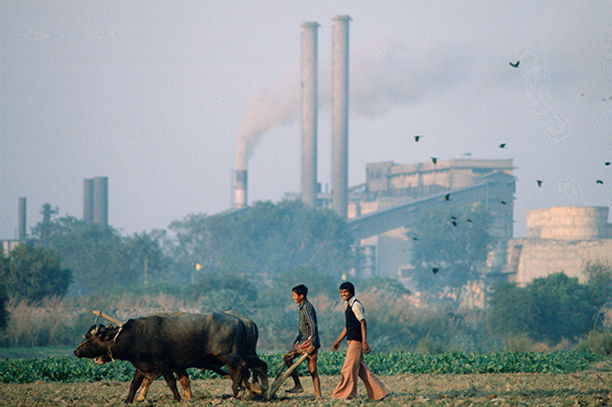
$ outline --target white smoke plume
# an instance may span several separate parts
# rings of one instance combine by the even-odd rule
[[[446,92],[454,86],[466,79],[467,75],[466,63],[469,59],[456,45],[442,48],[429,48],[426,43],[409,43],[397,40],[385,40],[355,53],[351,61],[350,82],[350,96],[349,107],[353,115],[371,117],[383,114],[395,107],[412,104],[428,96]]]
[[[468,58],[456,47],[434,49],[398,41],[383,41],[364,48],[350,57],[349,74],[350,85],[349,108],[351,114],[370,117],[383,114],[395,107],[414,103],[426,96],[440,92],[445,92],[466,78],[466,62]],[[247,164],[260,138],[268,131],[279,126],[288,124],[299,118],[300,99],[299,90],[300,78],[296,68],[292,74],[272,86],[261,88],[252,98],[242,120],[238,133],[238,145],[236,165],[237,170],[247,169]],[[324,108],[331,103],[331,65],[326,69],[318,68],[321,75],[319,82],[319,110]]]
[[[243,118],[237,135],[238,139],[238,148],[236,158],[236,170],[245,170],[259,140],[268,130],[291,123],[298,116],[300,103],[299,94],[299,77],[297,73],[286,74],[283,79],[271,86],[258,89],[252,97]]]

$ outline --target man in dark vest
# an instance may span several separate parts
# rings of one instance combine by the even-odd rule
[[[365,310],[363,306],[355,297],[355,289],[353,283],[345,282],[339,286],[340,295],[345,302],[345,326],[340,335],[332,347],[333,352],[338,350],[342,341],[346,336],[348,344],[345,360],[341,372],[341,380],[333,392],[331,397],[341,399],[353,399],[357,394],[357,377],[361,378],[366,388],[368,398],[372,400],[381,400],[390,394],[382,383],[369,369],[363,362],[363,354],[371,352],[367,340],[367,326],[364,316]]]

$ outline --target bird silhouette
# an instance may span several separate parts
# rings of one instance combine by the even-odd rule
[[[435,166],[436,165],[438,160],[437,157],[431,157],[432,162]]]
[[[506,143],[501,143],[500,145],[499,143],[499,148],[503,148],[502,149],[506,147]]]
[[[518,67],[520,63],[520,62],[518,59],[516,63],[509,62],[510,66],[515,67],[513,68],[518,68]]]
[[[413,235],[412,240],[416,241],[420,239],[419,238],[415,236],[414,237]]]
[[[450,193],[448,193],[446,194],[444,199],[447,201],[451,200],[450,199]]]
[[[415,142],[419,142],[419,140],[424,136],[418,135],[414,135],[414,138]]]
[[[465,220],[470,223],[474,222],[471,220],[473,219],[468,218]]]
[[[612,164],[612,162],[608,161],[604,163],[604,165],[609,166]]]
[[[603,185],[604,184],[603,180],[598,180],[600,179],[596,180],[596,183],[599,184]]]
[[[457,220],[457,217],[455,216],[450,216],[450,219],[453,220]]]
[[[457,227],[457,223],[454,219],[451,223],[454,227]]]
[[[502,201],[501,199],[500,204],[505,205],[507,204],[507,202],[503,200]]]
[[[439,272],[439,268],[437,267],[432,267],[432,273],[435,274]]]
[[[537,186],[540,187],[542,186],[543,182],[542,180],[536,180]]]

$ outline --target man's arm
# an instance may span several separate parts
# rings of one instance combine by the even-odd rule
[[[367,326],[366,321],[367,320],[364,319],[360,320],[361,327],[362,341],[362,349],[365,354],[366,352],[366,354],[370,352],[370,348],[367,342]]]
[[[344,327],[341,333],[336,341],[332,346],[332,350],[336,352],[339,348],[340,344],[342,341],[346,336],[347,332],[346,327]]]

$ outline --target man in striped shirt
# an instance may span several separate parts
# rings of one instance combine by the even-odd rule
[[[292,289],[292,295],[294,302],[299,305],[299,333],[293,344],[292,348],[284,357],[285,364],[289,367],[295,358],[305,352],[309,354],[308,359],[308,369],[313,381],[314,390],[317,399],[321,398],[320,380],[316,369],[318,348],[320,347],[316,312],[314,307],[307,299],[308,288],[305,285],[301,284]],[[294,370],[292,376],[294,383],[294,388],[285,391],[289,393],[303,393],[303,388],[296,370]]]

